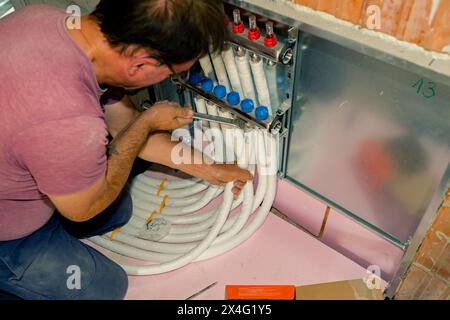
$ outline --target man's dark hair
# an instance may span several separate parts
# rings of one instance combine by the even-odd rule
[[[101,0],[91,15],[97,22],[110,45],[115,48],[119,48],[122,53],[128,48],[143,48],[157,51],[155,58],[170,66],[187,62],[207,53],[210,48],[212,52],[222,50],[223,44],[227,37],[227,33],[224,23],[225,14],[224,14],[222,1],[218,0]]]

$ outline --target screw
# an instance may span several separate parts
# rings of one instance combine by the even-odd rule
[[[282,64],[286,65],[290,63],[292,60],[293,56],[293,52],[292,48],[288,48],[282,55],[281,60]]]
[[[282,125],[280,121],[276,122],[271,131],[273,133],[271,134],[277,135],[280,131],[282,129]]]
[[[289,43],[293,43],[297,41],[298,34],[298,30],[296,28],[292,27],[290,27],[288,31],[288,41]]]

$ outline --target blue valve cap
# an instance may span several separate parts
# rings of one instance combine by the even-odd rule
[[[213,89],[213,81],[210,79],[205,79],[201,81],[201,88],[206,92],[211,93]]]
[[[221,85],[219,85],[215,87],[213,91],[214,95],[219,99],[222,99],[226,97],[227,95],[225,86]]]
[[[199,84],[201,82],[202,78],[201,74],[198,72],[190,72],[189,76],[189,80],[188,80],[190,84],[194,86]]]
[[[239,104],[240,102],[240,97],[238,92],[235,92],[233,91],[228,94],[227,99],[228,104],[235,106]]]
[[[265,106],[261,106],[257,108],[256,107],[255,113],[256,119],[259,120],[264,121],[268,119],[269,117],[269,111],[267,107]]]
[[[241,103],[241,108],[243,112],[248,113],[252,112],[254,108],[254,102],[250,99],[244,99]]]

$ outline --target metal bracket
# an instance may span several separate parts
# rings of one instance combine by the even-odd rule
[[[298,35],[298,30],[294,28],[290,28],[289,33],[289,37],[286,42],[287,43],[279,42],[274,48],[269,48],[264,45],[264,39],[254,40],[250,40],[246,37],[240,34],[235,34],[231,33],[230,40],[230,44],[236,47],[242,47],[258,55],[266,58],[270,61],[277,63],[281,63],[285,65],[291,64],[294,58],[294,52],[293,48],[297,39],[295,35]],[[242,34],[246,34],[245,32]]]
[[[206,92],[197,87],[193,86],[186,82],[177,78],[172,78],[172,82],[180,89],[188,89],[198,95],[203,97],[204,99],[213,103],[219,107],[222,111],[226,111],[230,113],[235,117],[245,122],[246,124],[246,128],[251,127],[255,127],[266,130],[268,129],[270,124],[255,119],[238,109],[232,107],[222,100],[218,99],[213,95]]]
[[[270,132],[275,135],[280,134],[280,136],[283,135],[283,137],[287,134],[286,130],[283,126],[282,120],[285,112],[278,110],[275,117],[270,126],[269,129]]]
[[[223,124],[235,126],[240,128],[241,129],[245,130],[247,127],[246,123],[243,120],[239,119],[231,119],[223,117],[199,113],[194,113],[194,114],[193,118],[210,122],[220,123]]]

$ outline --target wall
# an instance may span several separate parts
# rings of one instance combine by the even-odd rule
[[[450,53],[450,1],[446,0],[288,0],[302,5],[331,14],[338,18],[360,25],[363,27],[379,31],[393,36],[399,39],[405,40],[422,46],[430,50]],[[374,19],[378,19],[380,23],[376,24]]]
[[[436,299],[441,300],[443,299],[450,300],[450,197],[450,189],[447,197],[439,211],[436,218],[431,227],[428,231],[416,255],[412,264],[406,274],[394,298],[400,300],[412,299],[421,300]]]

